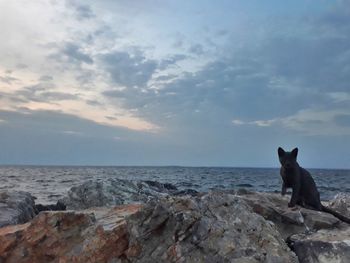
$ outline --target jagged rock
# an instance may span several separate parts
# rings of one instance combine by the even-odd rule
[[[173,195],[178,195],[189,194],[194,195],[196,191],[188,192],[183,192],[179,190],[173,185],[167,183],[165,184],[153,181],[138,181],[115,179],[110,179],[103,181],[89,181],[79,186],[71,188],[68,192],[68,196],[60,200],[68,209],[75,209],[73,210],[85,209],[93,207],[110,206],[133,203],[142,203],[172,194]]]
[[[141,210],[130,217],[128,227],[131,234],[129,247],[127,255],[132,262],[266,262],[297,262],[293,253],[289,250],[281,237],[274,227],[258,215],[252,212],[245,202],[231,194],[211,192],[200,197],[190,199],[186,198],[176,198],[171,201],[151,202]],[[148,224],[139,224],[140,220]]]
[[[5,225],[21,224],[26,222],[30,220],[34,217],[36,213],[34,200],[35,198],[30,194],[25,192],[19,191],[13,191],[11,192],[5,191],[0,192],[0,227],[7,226]]]
[[[128,246],[128,238],[125,217],[128,215],[136,212],[139,206],[135,205],[130,205],[117,208],[102,208],[94,210],[88,210],[81,212],[64,211],[57,212],[49,211],[41,213],[29,223],[22,225],[9,226],[0,229],[0,262],[18,262],[29,263],[34,262],[38,263],[43,262],[110,262],[109,259],[117,259],[124,253]]]
[[[267,220],[272,221],[277,227],[281,234],[285,239],[294,234],[316,231],[320,229],[331,229],[341,227],[342,224],[340,220],[328,213],[298,207],[292,208],[288,208],[288,202],[291,196],[286,196],[282,197],[280,194],[272,193],[252,192],[240,190],[236,193],[252,207],[253,211],[263,216]]]
[[[350,196],[349,194],[341,193],[339,194],[337,194],[333,199],[329,201],[328,207],[329,207],[337,211],[343,215],[350,218]]]
[[[325,230],[320,230],[315,233],[308,235],[303,234],[293,235],[289,240],[290,245],[293,249],[297,255],[300,263],[330,263],[334,262],[341,263],[348,263],[350,258],[350,226],[345,229]]]
[[[219,193],[211,193],[195,197],[167,197],[144,204],[138,204],[126,205],[114,208],[97,208],[74,212],[65,211],[61,212],[42,212],[29,223],[23,225],[9,226],[0,229],[0,262],[76,262],[117,262],[121,263],[132,262],[232,262],[297,262],[296,256],[289,249],[273,225],[251,211],[250,207],[243,201],[231,194]]]

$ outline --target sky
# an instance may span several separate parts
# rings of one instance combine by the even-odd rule
[[[277,151],[279,146],[289,150],[299,147],[298,161],[303,167],[326,168],[350,168],[350,0],[293,0],[289,1],[271,0],[218,0],[180,0],[65,0],[0,0],[0,164],[79,165],[156,165],[278,167]]]

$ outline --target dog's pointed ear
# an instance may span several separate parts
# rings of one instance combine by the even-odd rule
[[[280,157],[284,155],[285,153],[285,152],[280,146],[278,149],[278,156]]]
[[[291,153],[293,154],[291,155],[295,158],[297,158],[298,150],[298,148],[294,148]]]

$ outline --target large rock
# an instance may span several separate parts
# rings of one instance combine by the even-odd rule
[[[35,216],[36,212],[34,200],[34,197],[28,193],[20,191],[14,191],[10,192],[6,191],[2,191],[4,192],[0,192],[0,227],[7,226],[5,225],[21,224],[29,221]]]
[[[211,193],[191,198],[177,197],[169,197],[143,204],[126,205],[114,208],[97,208],[75,212],[42,212],[31,222],[23,225],[9,226],[0,229],[0,262],[114,262],[124,263],[129,262],[251,262],[297,262],[296,256],[289,249],[273,225],[251,211],[250,207],[243,201],[231,194],[217,193]]]
[[[127,257],[133,262],[237,262],[297,262],[295,255],[288,248],[275,228],[260,216],[252,212],[245,202],[230,194],[212,192],[197,198],[189,199],[185,198],[175,199],[154,203],[149,203],[146,207],[130,217],[128,227],[131,234]]]
[[[299,259],[300,263],[330,263],[334,262],[339,263],[348,263],[350,260],[350,226],[345,229],[337,230],[320,230],[310,235],[300,234],[292,236],[289,241],[291,246],[297,255]]]
[[[339,194],[338,194],[329,202],[328,207],[333,209],[337,211],[343,215],[350,218],[350,196],[349,194],[341,193]]]
[[[72,187],[68,192],[68,196],[60,200],[61,203],[65,205],[67,209],[81,210],[93,207],[110,206],[133,203],[143,203],[166,196],[171,195],[191,194],[192,195],[196,194],[196,191],[179,191],[174,185],[161,183],[153,181],[139,181],[116,179],[110,179],[103,181],[88,181],[81,185],[76,187]]]
[[[285,239],[294,234],[311,232],[323,229],[329,229],[340,228],[345,224],[331,214],[327,213],[299,207],[292,208],[288,208],[288,203],[290,196],[283,197],[279,194],[273,193],[251,192],[244,190],[241,190],[236,193],[252,207],[253,211],[263,216],[267,220],[271,221],[276,225],[278,230]]]

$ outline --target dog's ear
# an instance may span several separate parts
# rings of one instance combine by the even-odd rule
[[[296,159],[297,157],[298,152],[298,148],[294,148],[291,153],[294,158]]]
[[[278,155],[279,157],[284,156],[285,152],[280,146],[278,149]]]

